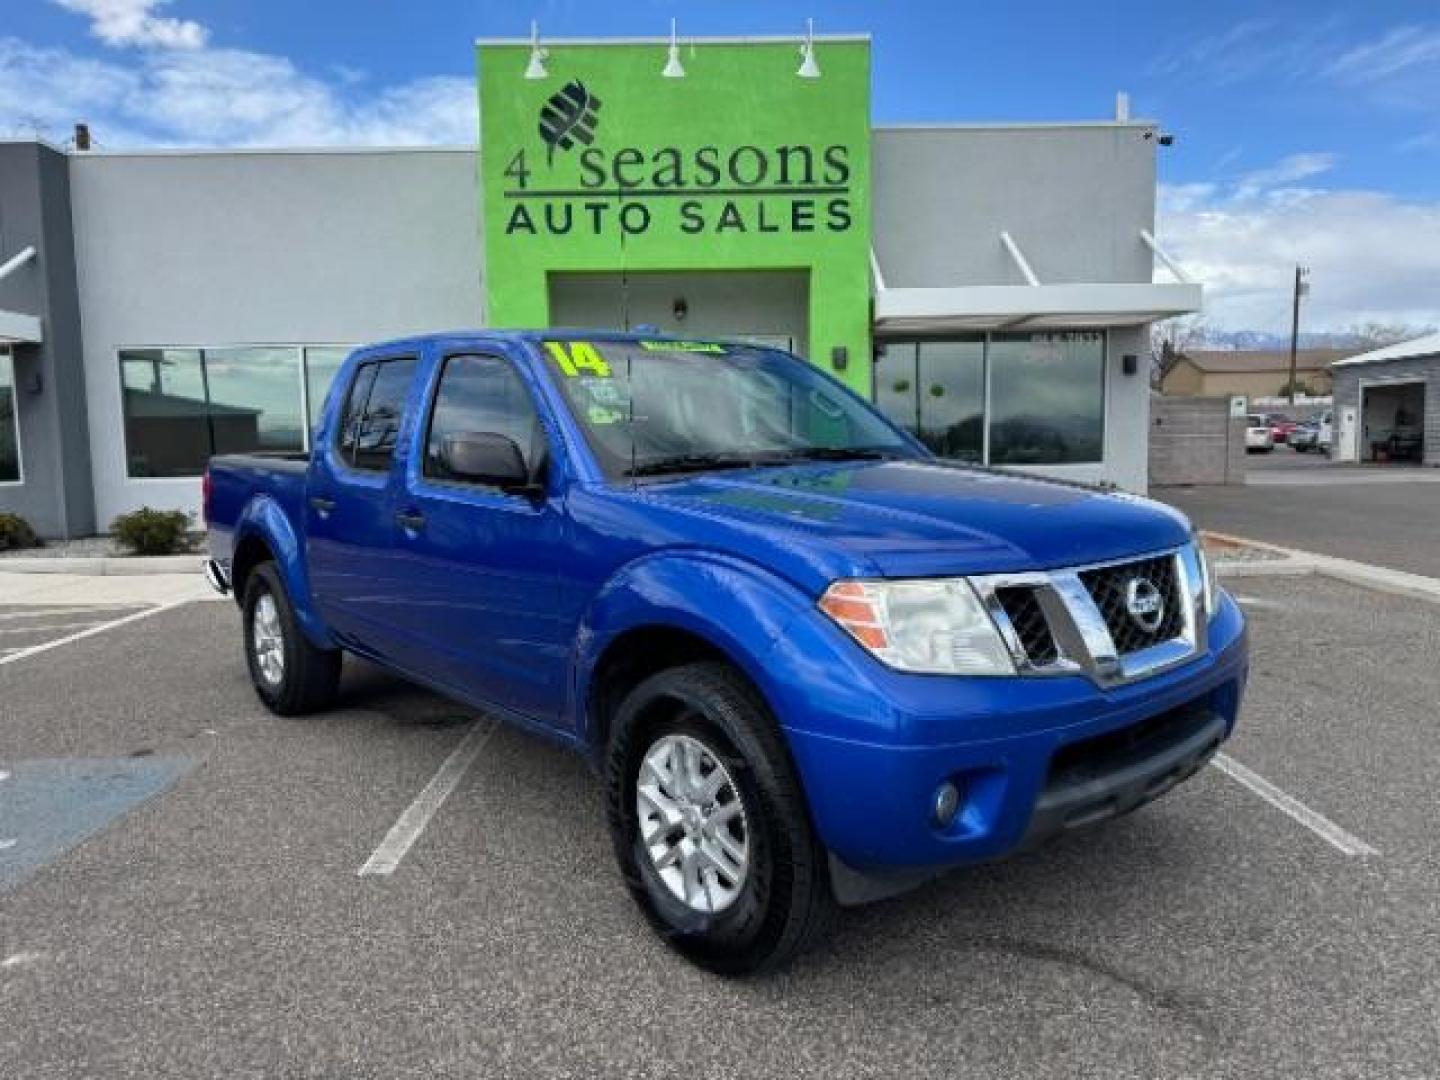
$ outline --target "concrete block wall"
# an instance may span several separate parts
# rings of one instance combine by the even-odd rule
[[[1440,354],[1372,364],[1334,367],[1334,408],[1337,419],[1342,408],[1351,407],[1360,410],[1360,386],[1372,387],[1393,383],[1425,382],[1424,419],[1424,465],[1440,467]]]
[[[1151,398],[1151,421],[1149,445],[1149,481],[1151,486],[1242,483],[1245,475],[1245,422],[1243,418],[1232,418],[1229,413],[1229,399],[1225,397],[1170,397],[1156,396]]]

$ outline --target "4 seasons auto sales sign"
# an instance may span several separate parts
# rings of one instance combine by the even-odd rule
[[[820,79],[797,78],[798,41],[700,41],[680,46],[685,77],[664,78],[664,42],[547,43],[546,78],[525,79],[530,43],[482,44],[479,48],[481,129],[480,166],[485,239],[488,318],[493,325],[545,325],[549,272],[809,269],[812,350],[843,344],[865,356],[869,335],[870,140],[868,40],[817,40]]]

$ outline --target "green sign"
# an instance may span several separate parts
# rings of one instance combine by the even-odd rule
[[[870,369],[870,143],[868,41],[820,40],[817,45],[822,77],[799,78],[796,42],[682,44],[683,78],[661,77],[667,51],[663,43],[551,44],[544,79],[526,80],[529,43],[482,45],[479,52],[481,124],[480,172],[485,240],[488,321],[495,326],[548,326],[548,275],[581,272],[808,271],[808,339],[799,348],[827,367],[836,348],[844,347],[849,361],[841,375],[857,390],[868,394]]]

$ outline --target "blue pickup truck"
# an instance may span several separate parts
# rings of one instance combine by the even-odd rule
[[[1196,536],[1182,515],[1144,499],[944,462],[814,365],[768,347],[609,333],[478,332],[398,340],[357,350],[335,379],[308,456],[224,455],[212,460],[204,486],[212,584],[238,598],[248,670],[262,702],[281,716],[315,711],[332,701],[346,651],[584,753],[602,774],[609,828],[623,880],[650,921],[680,952],[713,971],[736,973],[779,965],[816,936],[836,907],[889,895],[955,865],[992,859],[1137,808],[1197,772],[1233,730],[1247,672],[1243,615],[1215,582]]]

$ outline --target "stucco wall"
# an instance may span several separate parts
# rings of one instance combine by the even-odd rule
[[[117,349],[130,345],[357,343],[419,331],[482,325],[481,264],[474,150],[417,151],[180,153],[72,155],[70,162],[90,420],[95,445],[106,448],[94,460],[95,505],[101,525],[138,504],[198,511],[199,482],[189,479],[127,479]]]
[[[1153,255],[1140,238],[1140,229],[1153,230],[1155,205],[1155,142],[1147,125],[1094,124],[1065,126],[876,128],[873,138],[873,183],[874,243],[881,270],[889,287],[1024,284],[1024,279],[1002,246],[998,233],[1008,230],[1042,283],[1151,282]]]

